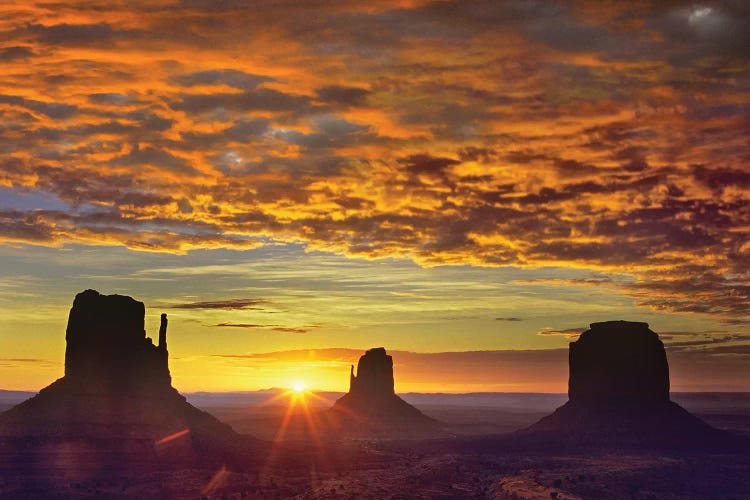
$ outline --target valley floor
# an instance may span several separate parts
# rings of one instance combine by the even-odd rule
[[[233,426],[238,432],[251,434],[268,442],[247,467],[232,470],[222,467],[146,472],[139,474],[112,473],[93,477],[64,465],[41,477],[0,472],[0,498],[18,499],[69,498],[157,499],[411,499],[418,498],[441,499],[479,498],[494,499],[750,499],[750,454],[746,452],[702,454],[624,450],[619,452],[537,449],[531,452],[506,446],[501,438],[483,437],[512,431],[532,423],[560,402],[554,397],[510,404],[506,398],[487,396],[477,402],[442,397],[431,400],[414,396],[411,401],[428,415],[445,423],[450,433],[437,439],[390,439],[324,434],[316,432],[317,413],[326,410],[326,402],[291,408],[283,404],[207,404],[202,407]],[[734,430],[738,435],[750,435],[750,398],[746,395],[691,395],[675,398],[683,405],[717,427]]]

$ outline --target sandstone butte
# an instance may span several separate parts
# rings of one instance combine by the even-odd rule
[[[145,308],[143,303],[126,296],[101,294],[93,290],[86,290],[76,296],[70,311],[66,333],[65,375],[43,389],[35,396],[0,415],[0,466],[41,468],[52,467],[61,462],[77,464],[84,469],[124,468],[129,470],[150,469],[175,463],[224,462],[243,459],[252,447],[251,439],[237,434],[227,425],[191,405],[172,387],[168,362],[166,314],[162,314],[158,345],[147,337],[144,326]]]
[[[394,387],[393,360],[383,347],[379,347],[367,350],[358,360],[356,376],[352,365],[350,376],[350,385],[349,392],[337,400],[329,412],[334,426],[343,427],[349,430],[408,431],[420,433],[434,432],[438,429],[439,423],[426,415],[396,395]]]
[[[632,446],[679,446],[698,447],[718,444],[728,436],[724,432],[713,428],[670,400],[669,368],[663,343],[645,322],[608,321],[594,324],[569,346],[569,367],[568,402],[530,427],[519,432],[519,437],[571,445]]]

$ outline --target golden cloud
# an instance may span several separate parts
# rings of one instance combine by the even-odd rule
[[[86,2],[50,3],[6,2],[0,9],[0,118],[0,186],[27,201],[6,204],[0,214],[0,241],[57,246],[68,243],[123,245],[133,249],[182,253],[197,248],[251,248],[270,243],[304,242],[310,248],[369,258],[405,256],[427,266],[446,264],[583,267],[628,274],[633,279],[616,285],[642,305],[661,310],[715,314],[731,319],[746,315],[750,291],[748,112],[748,104],[747,5],[722,6],[722,33],[697,30],[681,6],[670,10],[656,2],[639,4],[633,23],[625,23],[616,6],[589,2],[585,9],[559,5],[530,9],[528,2],[386,2],[364,5],[345,2],[304,7],[278,2],[257,9],[238,2],[170,0],[99,9]],[[41,206],[39,197],[52,197],[55,207]]]

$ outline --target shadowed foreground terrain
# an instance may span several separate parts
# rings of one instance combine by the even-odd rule
[[[254,393],[181,395],[171,386],[166,338],[167,320],[164,314],[156,346],[143,331],[143,304],[125,296],[103,296],[91,289],[76,296],[68,323],[65,376],[25,401],[28,393],[0,392],[0,404],[12,407],[0,415],[0,498],[73,498],[174,499],[205,498],[327,498],[666,499],[708,498],[741,499],[750,498],[750,394],[669,394],[669,368],[661,340],[644,323],[616,322],[596,323],[570,346],[569,396],[545,394],[394,394],[393,361],[383,348],[370,349],[361,359],[347,394],[271,390]]]
[[[57,470],[57,475],[3,474],[0,483],[3,498],[236,498],[339,498],[466,498],[533,499],[566,498],[619,499],[683,499],[690,498],[745,499],[750,495],[750,486],[746,480],[750,465],[750,452],[741,450],[712,452],[601,449],[561,450],[528,449],[506,435],[435,439],[395,440],[383,439],[292,439],[281,441],[259,454],[260,462],[243,468],[221,466],[145,471],[135,474],[77,475],[71,468]]]

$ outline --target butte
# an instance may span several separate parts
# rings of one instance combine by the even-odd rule
[[[438,432],[441,426],[437,421],[425,415],[419,410],[396,395],[394,387],[393,360],[383,347],[368,350],[359,358],[356,376],[351,366],[349,392],[337,400],[328,412],[329,422],[334,428],[357,433],[377,433],[410,435],[420,435]]]
[[[669,368],[663,343],[645,322],[609,321],[594,324],[569,346],[569,401],[530,427],[519,432],[524,438],[568,446],[631,447],[666,447],[711,448],[727,440],[729,434],[712,427],[677,404],[670,400]]]
[[[53,472],[57,471],[65,476],[88,477],[102,473],[147,471],[171,466],[226,464],[242,461],[251,438],[238,435],[227,425],[191,405],[172,387],[168,362],[166,314],[162,314],[158,345],[147,338],[144,326],[145,307],[143,303],[126,296],[101,294],[93,290],[86,290],[75,297],[69,316],[66,334],[65,375],[42,390],[35,396],[0,415],[0,466],[11,469]]]

